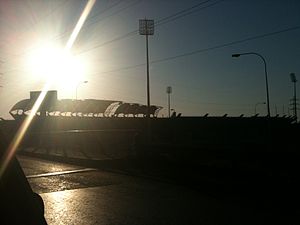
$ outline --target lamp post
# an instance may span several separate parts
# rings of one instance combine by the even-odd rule
[[[257,111],[257,106],[261,104],[266,104],[266,102],[259,102],[255,104],[255,108],[254,112],[256,116],[256,111],[257,113],[256,109]]]
[[[76,87],[76,101],[77,99],[77,91],[80,84],[84,83],[88,83],[88,81],[81,81],[83,82],[79,82]]]
[[[294,91],[293,102],[293,106],[294,116],[297,123],[297,103],[296,88],[296,84],[297,80],[295,74],[296,73],[290,73],[291,82],[293,82],[294,86]]]
[[[232,54],[232,57],[239,57],[245,55],[255,55],[259,57],[263,61],[264,65],[265,80],[266,86],[266,96],[267,110],[267,114],[269,118],[270,116],[270,110],[269,95],[268,80],[267,71],[267,67],[265,58],[261,55],[255,52],[248,52],[246,53]]]

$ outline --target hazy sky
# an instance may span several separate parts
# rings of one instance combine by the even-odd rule
[[[138,20],[144,18],[153,19],[156,23],[154,36],[149,37],[151,94],[151,103],[164,107],[162,114],[166,115],[167,101],[166,86],[172,86],[171,107],[186,116],[206,114],[237,116],[241,114],[254,115],[255,104],[266,101],[266,95],[263,63],[260,58],[254,55],[243,56],[239,58],[231,58],[232,53],[257,52],[264,56],[267,62],[270,97],[271,114],[275,115],[275,107],[278,114],[288,114],[288,105],[293,93],[289,75],[293,71],[299,80],[300,74],[299,60],[300,56],[300,0],[294,0],[177,0],[97,0],[74,45],[72,51],[87,66],[81,81],[87,80],[89,83],[77,83],[67,87],[69,82],[59,82],[52,85],[51,89],[57,89],[59,98],[75,98],[77,88],[78,98],[83,99],[91,98],[100,99],[121,100],[129,102],[146,104],[145,37],[138,34]],[[31,90],[40,90],[45,82],[45,78],[33,76],[31,70],[23,64],[32,51],[36,50],[40,42],[50,42],[64,47],[87,1],[83,0],[0,0],[0,21],[1,25],[0,48],[1,66],[0,113],[1,117],[9,118],[8,112],[15,103],[28,97]],[[266,114],[266,105],[257,105],[257,113]]]

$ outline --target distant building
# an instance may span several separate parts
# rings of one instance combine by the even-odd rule
[[[57,99],[57,90],[53,90],[47,92],[43,101],[36,114],[36,116],[48,116],[55,117],[53,116],[68,117],[129,117],[127,116],[136,117],[145,117],[147,113],[147,106],[142,104],[134,103],[126,103],[122,101],[109,100],[89,99],[82,100],[66,99]],[[22,118],[30,113],[34,105],[41,93],[40,91],[30,92],[30,98],[22,100],[15,104],[9,112],[14,119]],[[150,108],[150,115],[153,117],[157,117],[158,114],[162,107],[153,105]]]

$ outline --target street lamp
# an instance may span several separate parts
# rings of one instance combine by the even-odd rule
[[[255,55],[259,57],[263,61],[264,65],[265,78],[266,86],[266,93],[267,107],[268,117],[270,117],[270,112],[269,95],[268,80],[267,71],[267,67],[265,58],[261,55],[257,53],[253,52],[248,52],[248,53],[232,54],[232,57],[239,57],[243,55]]]
[[[88,83],[88,81],[82,81],[78,83],[76,87],[76,101],[77,99],[77,92],[79,85],[84,83]]]
[[[257,110],[257,106],[261,104],[266,104],[266,102],[259,102],[255,104],[255,110],[254,109],[255,114],[254,114],[255,116],[257,111],[256,110]]]

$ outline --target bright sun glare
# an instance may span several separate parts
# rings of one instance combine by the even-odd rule
[[[43,45],[44,47],[36,51],[33,51],[28,59],[28,66],[33,75],[43,76],[45,79],[45,84],[43,89],[32,109],[30,114],[21,125],[9,146],[4,155],[0,160],[0,178],[1,178],[7,167],[10,161],[14,155],[26,132],[34,116],[35,115],[44,99],[49,88],[53,82],[58,82],[63,85],[64,88],[70,87],[70,85],[78,83],[83,77],[84,67],[82,61],[71,55],[70,51],[80,30],[93,7],[96,1],[97,0],[89,0],[86,5],[70,37],[64,49],[57,48],[50,45]]]
[[[73,87],[81,81],[84,80],[85,66],[84,62],[78,57],[72,55],[70,51],[63,49],[53,45],[45,44],[36,50],[31,52],[28,57],[27,64],[28,71],[33,77],[33,79],[41,79],[46,82],[49,82],[60,87],[65,88]]]

